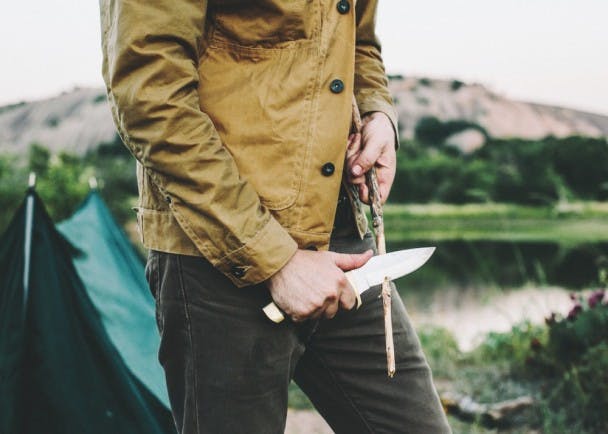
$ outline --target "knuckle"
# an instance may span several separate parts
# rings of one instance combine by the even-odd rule
[[[326,301],[333,302],[338,299],[338,290],[335,288],[331,288],[333,289],[329,289],[326,293]]]
[[[309,310],[309,314],[322,307],[324,303],[324,300],[319,299],[315,299],[311,304],[311,308]]]
[[[363,168],[364,169],[369,169],[373,163],[370,157],[366,155],[362,155],[358,162],[359,166],[360,164]]]

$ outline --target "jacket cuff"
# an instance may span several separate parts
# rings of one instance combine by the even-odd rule
[[[385,100],[381,98],[367,100],[358,104],[362,116],[368,113],[373,112],[381,112],[387,115],[391,121],[393,128],[395,136],[395,148],[399,149],[400,144],[399,139],[399,133],[397,115],[396,111],[394,106]]]
[[[260,283],[268,279],[282,268],[292,257],[296,253],[298,246],[296,242],[283,227],[279,224],[277,220],[271,217],[268,222],[256,235],[240,248],[231,252],[213,263],[216,268],[224,274],[238,287],[242,287]]]

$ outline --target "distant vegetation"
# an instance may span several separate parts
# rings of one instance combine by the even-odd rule
[[[489,135],[485,129],[479,125],[465,120],[440,121],[437,117],[429,116],[420,119],[415,128],[415,138],[418,143],[429,146],[442,146],[445,140],[452,135],[467,130],[472,129],[477,130],[483,134],[489,140]]]
[[[398,172],[390,199],[396,203],[420,203],[439,202],[457,204],[487,202],[499,202],[532,205],[549,205],[560,201],[583,200],[608,201],[608,142],[603,138],[570,137],[566,138],[548,138],[537,141],[517,139],[489,139],[485,146],[471,154],[463,154],[457,149],[442,144],[442,138],[464,126],[453,123],[440,124],[440,128],[427,128],[424,123],[418,129],[419,141],[402,142],[398,158]],[[436,123],[430,119],[427,123]]]
[[[398,172],[390,199],[394,203],[443,203],[454,204],[477,203],[505,203],[538,206],[550,206],[571,201],[608,201],[608,143],[606,139],[579,137],[557,138],[550,137],[537,141],[517,139],[489,139],[485,146],[471,154],[463,154],[458,149],[442,144],[449,135],[464,129],[481,127],[464,122],[442,122],[432,118],[418,124],[416,141],[403,141],[398,156]],[[124,222],[133,215],[131,210],[137,194],[134,161],[118,137],[113,142],[101,144],[96,150],[80,156],[64,153],[52,156],[42,145],[32,144],[26,162],[10,155],[0,155],[0,230],[4,228],[21,199],[26,188],[27,173],[34,170],[38,176],[38,190],[54,219],[59,220],[70,215],[88,192],[88,179],[94,175],[100,180],[103,195],[118,220]]]
[[[88,180],[94,176],[98,179],[103,192],[103,196],[118,221],[124,223],[134,215],[131,210],[137,195],[137,188],[134,160],[117,136],[114,141],[102,144],[95,150],[81,156],[65,153],[53,155],[44,147],[38,144],[31,144],[26,161],[19,160],[16,156],[0,155],[0,232],[5,228],[17,207],[22,200],[27,187],[27,178],[30,171],[36,172],[37,177],[36,190],[40,195],[53,219],[57,221],[63,220],[71,215],[89,192]]]

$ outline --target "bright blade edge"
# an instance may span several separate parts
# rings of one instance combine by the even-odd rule
[[[392,252],[385,255],[379,255],[372,258],[362,267],[349,273],[354,273],[352,280],[356,281],[356,290],[361,294],[372,286],[380,284],[387,276],[391,281],[411,273],[417,270],[428,261],[435,251],[435,247],[423,247]]]

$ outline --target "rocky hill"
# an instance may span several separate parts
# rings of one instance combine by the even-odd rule
[[[494,92],[480,84],[466,84],[457,80],[435,80],[423,78],[392,76],[390,82],[390,89],[396,103],[399,116],[401,135],[408,138],[413,137],[415,128],[419,120],[424,117],[433,116],[442,121],[453,120],[465,120],[479,125],[487,131],[490,136],[500,138],[524,138],[537,139],[552,135],[559,137],[574,135],[593,136],[608,136],[608,116],[599,115],[565,108],[511,100]]]
[[[577,134],[591,136],[608,136],[608,117],[564,108],[514,101],[495,93],[480,84],[467,84],[457,81],[394,76],[390,81],[390,88],[398,107],[401,135],[407,138],[413,137],[415,127],[421,118],[432,116],[442,120],[465,120],[480,125],[493,137],[541,138],[548,135],[565,136]],[[41,143],[54,151],[65,150],[81,154],[103,142],[112,141],[115,133],[104,90],[92,88],[78,88],[49,99],[0,107],[0,152],[23,153],[31,142]],[[462,140],[466,144],[476,140],[475,132],[465,132],[453,140]]]
[[[25,151],[30,143],[36,142],[47,147],[53,151],[63,150],[81,154],[103,142],[111,141],[115,135],[115,130],[104,89],[78,88],[48,99],[11,105],[0,108],[0,150],[15,153],[21,153]]]

